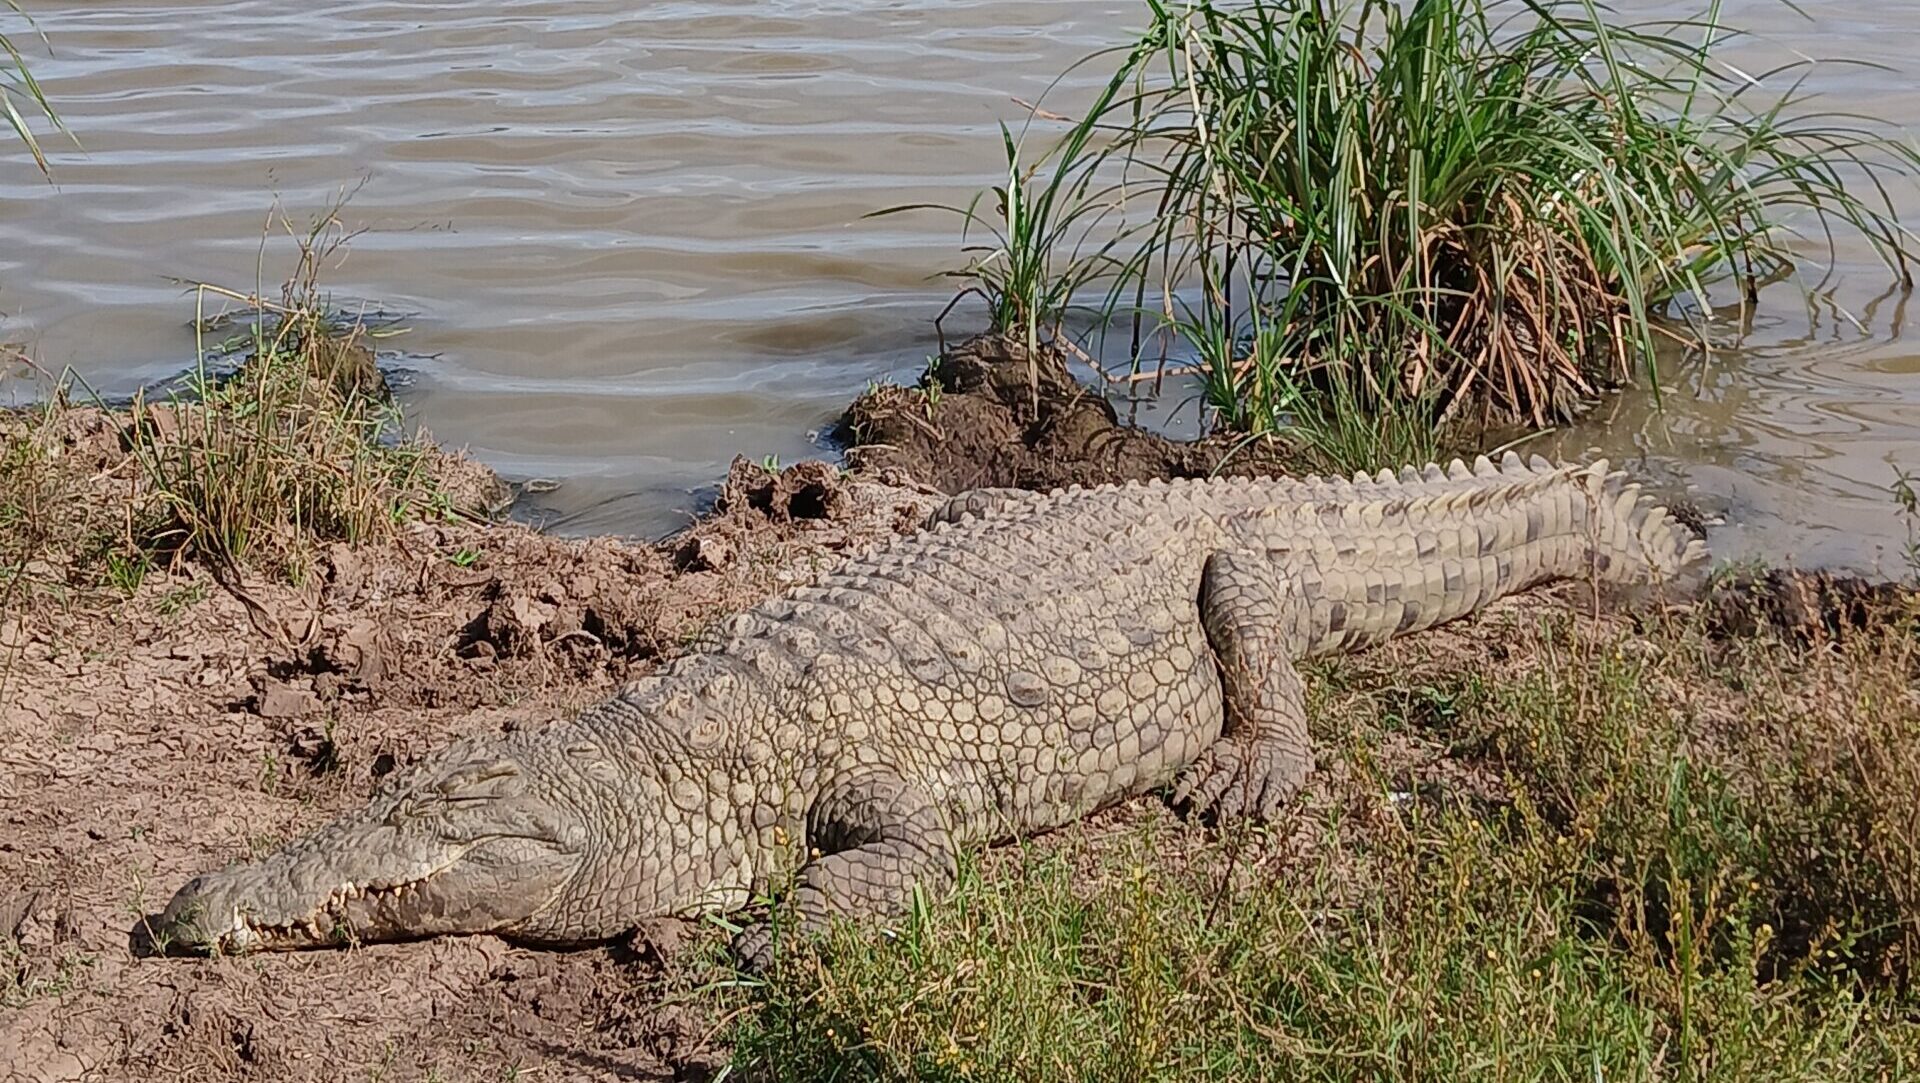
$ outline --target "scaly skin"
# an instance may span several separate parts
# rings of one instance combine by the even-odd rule
[[[536,944],[578,944],[617,936],[654,917],[738,909],[790,877],[800,929],[817,930],[832,917],[898,913],[916,884],[938,892],[952,881],[958,848],[1049,830],[1103,807],[1171,784],[1175,803],[1212,818],[1274,817],[1313,766],[1296,658],[1369,644],[1468,614],[1493,599],[1557,577],[1653,584],[1700,570],[1706,550],[1606,465],[1562,467],[1507,461],[1354,479],[1185,481],[1039,494],[992,490],[957,496],[923,531],[735,617],[694,651],[569,722],[497,742],[462,742],[389,782],[371,804],[260,862],[205,875],[184,886],[166,910],[158,932],[177,946],[207,950],[271,949],[485,931]],[[737,946],[750,965],[766,961],[770,930],[750,925]]]

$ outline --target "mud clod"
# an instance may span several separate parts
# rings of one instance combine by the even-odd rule
[[[708,535],[686,537],[674,550],[674,562],[676,570],[684,572],[717,571],[730,565],[736,557],[734,546],[726,538]]]
[[[1842,574],[1772,569],[1734,576],[1711,591],[1708,598],[1711,629],[1725,638],[1744,638],[1768,629],[1801,642],[1833,641],[1897,619],[1911,619],[1920,613],[1920,599],[1912,587]]]
[[[317,776],[326,774],[338,769],[340,765],[340,749],[331,737],[322,730],[309,725],[298,728],[288,735],[286,743],[288,753],[293,758],[305,764],[310,773]]]
[[[731,464],[715,508],[723,514],[755,510],[774,522],[788,523],[805,520],[831,520],[845,518],[849,511],[850,498],[840,473],[828,463],[813,461],[801,462],[777,473],[737,456]]]
[[[1224,438],[1182,443],[1121,422],[1113,406],[1094,389],[1076,381],[1058,351],[1044,347],[1030,357],[1023,343],[1003,336],[979,336],[936,361],[915,388],[885,386],[858,398],[843,417],[838,434],[848,443],[847,460],[860,470],[893,469],[950,493],[977,487],[1012,487],[1039,490],[1065,486],[1219,474],[1240,476],[1286,472],[1290,451],[1278,441],[1258,440],[1239,447]]]
[[[303,688],[280,682],[271,682],[259,693],[254,702],[254,710],[261,718],[276,719],[297,718],[312,714],[320,709],[320,697],[310,688]]]

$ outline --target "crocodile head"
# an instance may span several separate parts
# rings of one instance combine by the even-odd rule
[[[559,917],[585,865],[588,801],[564,799],[547,763],[529,763],[527,749],[456,745],[388,782],[369,805],[260,860],[200,876],[179,889],[153,931],[155,943],[170,950],[235,952],[290,949],[460,933],[489,932],[547,942],[566,940]]]

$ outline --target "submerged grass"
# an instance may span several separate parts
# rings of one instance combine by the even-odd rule
[[[761,987],[713,993],[730,1011],[735,1067],[747,1079],[1150,1079],[1875,1080],[1907,1078],[1920,1066],[1920,1015],[1910,982],[1920,868],[1920,707],[1913,688],[1920,647],[1910,615],[1842,644],[1726,643],[1695,619],[1673,619],[1645,632],[1553,614],[1397,646],[1325,666],[1314,685],[1323,781],[1280,831],[1205,834],[1155,813],[969,860],[955,896],[923,907],[888,934],[842,928],[817,949],[796,949]]]
[[[1060,338],[1071,298],[1099,294],[1092,318],[1102,326],[1133,316],[1136,366],[1158,331],[1170,333],[1223,427],[1254,433],[1291,430],[1352,467],[1407,459],[1409,435],[1458,421],[1552,423],[1601,388],[1643,373],[1663,336],[1706,347],[1708,289],[1731,278],[1743,303],[1795,265],[1793,226],[1857,231],[1905,283],[1913,238],[1898,223],[1886,182],[1920,171],[1920,154],[1873,119],[1820,110],[1802,90],[1811,60],[1749,75],[1717,59],[1732,38],[1717,0],[1692,19],[1632,22],[1592,0],[1185,0],[1148,0],[1149,25],[1131,48],[1093,58],[1118,63],[1114,75],[1060,142],[1026,164],[1008,138],[1009,184],[997,190],[996,240],[962,272],[988,299],[994,329]],[[986,221],[977,203],[961,210],[971,224]]]

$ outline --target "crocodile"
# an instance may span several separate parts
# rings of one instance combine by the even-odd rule
[[[1637,484],[1605,463],[1556,464],[1511,456],[1368,476],[1154,481],[1040,493],[983,489],[949,498],[920,529],[719,623],[686,652],[573,718],[501,737],[464,739],[388,778],[368,804],[259,860],[204,874],[179,889],[154,931],[178,950],[230,953],[486,932],[530,945],[579,946],[624,936],[659,919],[752,909],[733,944],[745,966],[765,965],[779,930],[813,934],[838,919],[883,918],[952,885],[961,848],[1031,836],[1156,789],[1201,823],[1278,817],[1314,767],[1298,659],[1373,644],[1470,614],[1494,599],[1556,578],[1653,587],[1696,580],[1706,547]],[[753,904],[777,891],[780,919]]]

